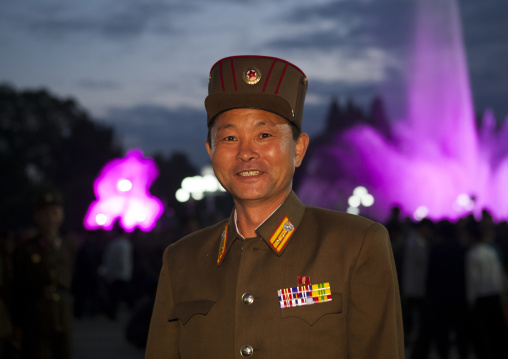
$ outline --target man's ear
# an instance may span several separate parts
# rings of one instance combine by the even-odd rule
[[[295,167],[299,167],[301,165],[309,144],[309,137],[306,133],[302,133],[298,139],[296,143],[295,160]]]
[[[206,140],[205,143],[206,148],[210,158],[212,157],[212,149],[210,144],[208,140]]]

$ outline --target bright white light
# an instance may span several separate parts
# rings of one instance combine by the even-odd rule
[[[355,208],[359,207],[361,203],[361,199],[359,197],[355,196],[350,196],[348,200],[348,203],[350,207],[354,207]]]
[[[180,202],[185,202],[189,200],[190,198],[190,193],[186,190],[182,188],[181,188],[177,190],[175,195],[176,199]]]
[[[465,194],[460,194],[457,198],[456,202],[454,204],[454,208],[455,210],[460,211],[464,209],[468,211],[472,211],[474,208],[474,201],[469,195]]]
[[[142,211],[138,211],[140,212],[136,213],[136,219],[138,222],[142,222],[146,220],[146,214]]]
[[[208,165],[209,166],[204,166],[201,171],[201,175],[204,177],[208,176],[206,175],[210,175],[214,176],[214,172],[212,166]]]
[[[221,185],[213,173],[213,169],[205,167],[202,171],[203,176],[197,176],[184,178],[181,183],[181,189],[178,191],[182,190],[180,194],[176,193],[177,199],[181,202],[186,202],[191,197],[196,200],[200,200],[204,198],[205,193],[225,192],[225,189]]]
[[[205,191],[208,192],[214,192],[218,191],[220,185],[218,181],[214,175],[208,174],[204,176],[203,177],[203,186]]]
[[[423,218],[427,217],[428,213],[428,208],[425,206],[419,206],[415,211],[413,215],[414,219],[418,221],[422,220]]]
[[[360,211],[358,207],[348,207],[347,209],[347,213],[353,214],[355,215],[359,215]]]
[[[361,198],[367,194],[368,194],[368,192],[366,188],[362,186],[357,186],[353,191],[353,195],[358,197]]]
[[[100,226],[104,225],[107,221],[107,216],[104,214],[100,213],[96,215],[95,219],[97,224]]]
[[[194,200],[200,200],[204,198],[204,193],[202,192],[192,192],[191,195]]]
[[[368,193],[361,197],[361,204],[365,207],[369,207],[373,205],[374,203],[374,197],[370,194]]]
[[[470,201],[470,197],[466,194],[460,194],[457,198],[457,200],[456,200],[458,204],[464,207],[468,205]]]
[[[118,181],[117,186],[118,190],[122,192],[126,192],[131,190],[132,188],[132,182],[126,179],[122,179]]]
[[[195,177],[187,177],[183,179],[181,184],[181,188],[191,193],[193,192],[197,192],[202,190],[202,184],[201,177],[197,176],[193,176]]]

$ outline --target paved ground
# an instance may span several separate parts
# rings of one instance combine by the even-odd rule
[[[127,359],[144,359],[144,350],[138,348],[127,341],[124,334],[128,316],[125,312],[120,314],[117,320],[113,321],[103,316],[96,316],[92,318],[85,318],[75,321],[74,328],[74,359],[114,359],[118,358]]]

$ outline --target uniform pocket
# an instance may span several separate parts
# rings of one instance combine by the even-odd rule
[[[328,302],[317,303],[309,305],[297,306],[299,307],[282,308],[280,309],[281,317],[282,319],[294,317],[300,319],[304,321],[311,326],[315,324],[319,319],[327,315],[332,314],[337,314],[342,313],[342,293],[332,293],[332,300]]]
[[[184,326],[189,320],[189,319],[195,315],[204,315],[208,314],[208,313],[215,303],[214,301],[204,300],[197,300],[195,301],[189,301],[183,302],[176,304],[174,308],[169,317],[169,321],[180,320]]]

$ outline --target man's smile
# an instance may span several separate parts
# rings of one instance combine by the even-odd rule
[[[249,171],[243,171],[237,174],[240,176],[245,177],[249,177],[259,175],[263,172],[256,170],[251,170]]]

